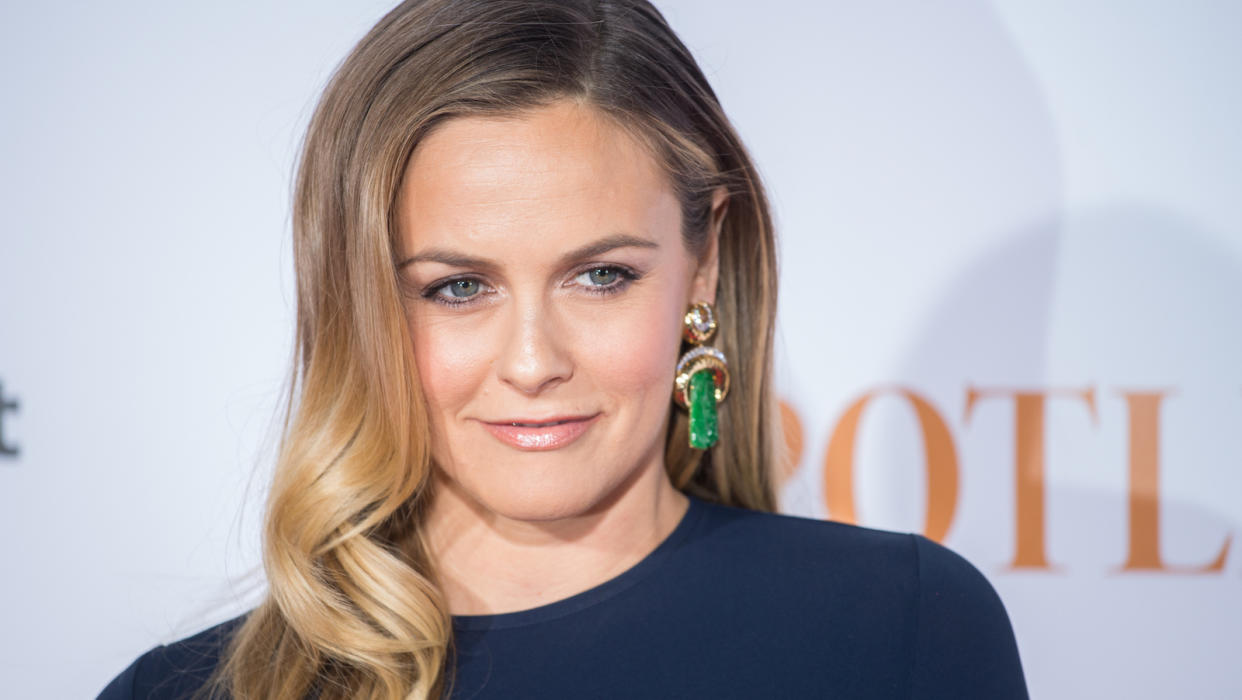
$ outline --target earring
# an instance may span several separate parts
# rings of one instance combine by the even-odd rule
[[[674,398],[677,404],[689,410],[689,445],[695,449],[708,449],[718,440],[718,421],[717,406],[727,395],[729,387],[729,374],[725,355],[717,348],[703,344],[711,338],[717,327],[714,309],[709,302],[695,302],[683,316],[683,338],[694,346],[682,355],[676,367]]]

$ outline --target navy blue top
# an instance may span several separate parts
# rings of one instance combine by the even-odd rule
[[[510,698],[736,698],[949,699],[1026,700],[1028,696],[1014,634],[1001,600],[986,578],[963,557],[924,537],[783,514],[759,512],[712,503],[690,496],[690,507],[672,533],[645,558],[616,577],[579,594],[531,609],[503,614],[453,616],[458,658],[452,700]],[[103,690],[102,700],[183,698],[202,684],[218,660],[221,646],[242,618],[238,617],[182,640],[154,648],[138,658]]]

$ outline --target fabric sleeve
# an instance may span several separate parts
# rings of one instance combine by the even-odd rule
[[[919,583],[911,700],[960,700],[977,698],[991,700],[1030,700],[1013,630],[1008,615],[998,594],[982,573],[966,559],[946,547],[918,534],[912,534],[915,544],[916,570]]]
[[[141,665],[155,649],[152,649],[140,656],[114,678],[109,683],[98,696],[96,700],[135,700],[135,681],[139,674]]]

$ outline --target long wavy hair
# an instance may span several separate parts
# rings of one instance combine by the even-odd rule
[[[665,449],[665,465],[674,487],[706,500],[760,511],[776,511],[773,475],[780,435],[771,382],[777,275],[775,243],[768,203],[757,171],[696,62],[657,9],[645,0],[406,0],[383,17],[336,68],[313,113],[297,164],[292,221],[297,289],[296,340],[280,444],[263,527],[263,563],[268,585],[264,598],[235,631],[205,692],[241,698],[292,700],[306,697],[429,700],[451,693],[454,649],[451,620],[420,525],[432,489],[428,416],[417,373],[395,265],[394,205],[406,163],[419,141],[443,120],[470,115],[515,115],[566,98],[587,104],[635,137],[663,165],[681,203],[683,239],[689,251],[699,253],[708,239],[712,191],[727,188],[728,207],[719,238],[718,346],[730,360],[731,395],[721,406],[719,443],[706,452],[688,448],[686,414],[673,408]]]

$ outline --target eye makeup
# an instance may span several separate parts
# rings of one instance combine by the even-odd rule
[[[479,298],[492,292],[480,291],[488,288],[483,280],[473,275],[462,275],[436,281],[422,290],[419,296],[434,303],[449,307],[459,307],[476,304]],[[641,275],[628,267],[612,264],[588,266],[575,274],[572,279],[586,278],[590,280],[594,274],[602,272],[612,280],[604,284],[578,284],[586,293],[598,296],[607,296],[622,292],[634,281],[640,279]],[[475,292],[459,296],[453,293],[455,291]]]

